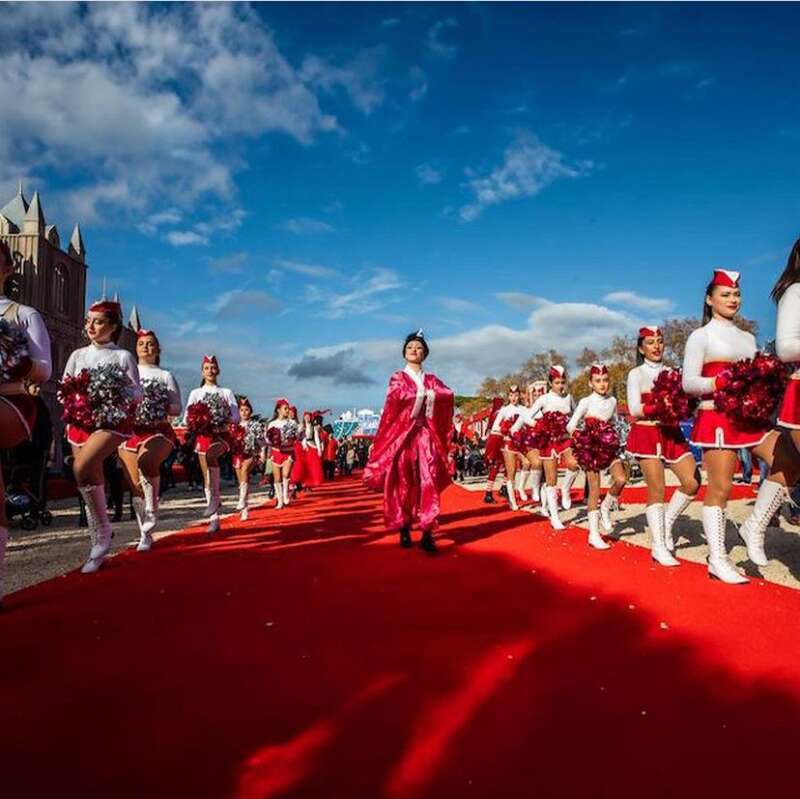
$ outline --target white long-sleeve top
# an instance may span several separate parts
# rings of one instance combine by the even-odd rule
[[[521,405],[513,405],[509,404],[501,407],[496,416],[490,432],[492,434],[501,434],[501,425],[506,421],[510,419],[514,419],[528,409]]]
[[[32,362],[32,369],[25,377],[29,382],[40,384],[46,382],[50,377],[52,372],[51,343],[50,337],[44,321],[40,313],[32,307],[25,305],[14,303],[4,295],[0,294],[0,318],[4,317],[10,321],[16,321],[23,331],[27,339],[28,344],[29,356]],[[16,319],[10,319],[6,315],[14,304],[16,305],[16,312],[11,311]]]
[[[302,425],[303,439],[303,447],[307,449],[313,446],[321,456],[322,453],[322,447],[319,435],[319,428],[311,423],[306,423]]]
[[[616,419],[617,400],[613,395],[602,396],[593,391],[590,395],[580,400],[567,425],[567,430],[570,435],[574,433],[580,423],[584,419],[592,418],[604,421],[612,421]]]
[[[534,426],[536,422],[544,413],[557,412],[571,416],[574,409],[574,402],[571,394],[561,395],[551,390],[538,398],[530,408],[525,408],[511,428],[512,435],[522,429],[523,425]]]
[[[775,346],[778,358],[785,363],[800,363],[800,283],[795,283],[786,289],[778,303]],[[795,378],[800,376],[800,367],[794,373]]]
[[[712,362],[733,362],[754,357],[757,350],[755,337],[750,333],[740,328],[731,321],[713,318],[707,324],[691,333],[685,346],[682,377],[683,390],[690,395],[701,396],[712,394],[714,386],[714,378],[702,376],[703,365]]]
[[[73,377],[85,369],[91,369],[104,364],[114,364],[119,366],[127,375],[133,387],[134,401],[139,402],[142,397],[142,391],[137,363],[134,356],[128,351],[111,342],[104,344],[91,343],[87,346],[77,349],[70,355],[64,370],[64,377]]]
[[[630,370],[627,379],[627,402],[629,414],[635,418],[641,418],[645,417],[642,399],[642,395],[652,392],[654,382],[660,373],[668,368],[664,364],[645,360],[642,364]]]
[[[167,412],[170,417],[177,417],[181,415],[182,409],[182,402],[180,389],[172,373],[156,365],[139,364],[138,368],[141,381],[150,380],[155,380],[165,385],[169,392],[170,400]]]
[[[205,396],[209,394],[219,394],[228,403],[230,410],[232,423],[238,423],[240,419],[236,397],[230,389],[214,385],[204,384],[203,386],[195,388],[191,391],[187,401],[187,408],[194,403],[202,401]]]

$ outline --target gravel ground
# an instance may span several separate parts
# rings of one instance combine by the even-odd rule
[[[757,567],[746,558],[746,552],[733,523],[740,524],[750,513],[755,500],[755,484],[752,498],[735,500],[728,504],[729,520],[726,539],[732,561],[749,577],[762,579],[800,590],[800,527],[788,523],[785,516],[781,516],[780,527],[769,527],[766,536],[766,552],[770,563],[765,567]],[[696,502],[691,504],[683,516],[677,521],[673,531],[677,546],[676,556],[682,559],[705,564],[707,552],[702,532],[701,503]],[[617,525],[612,537],[637,546],[650,547],[650,537],[645,525],[645,504],[626,503],[616,515]],[[587,528],[588,524],[585,506],[580,505],[561,513],[562,521],[566,524]],[[471,479],[460,486],[471,491],[484,491],[486,479]],[[667,473],[667,484],[676,484],[673,475]],[[535,513],[534,507],[526,506],[521,512]],[[582,476],[575,483],[577,488],[583,488]],[[630,485],[639,486],[645,484],[640,481]]]
[[[81,567],[87,558],[90,547],[88,529],[78,527],[79,514],[77,497],[50,503],[48,507],[53,515],[53,525],[30,531],[21,530],[15,519],[10,528],[11,535],[5,566],[5,590],[7,595],[14,591],[67,573]],[[203,525],[208,523],[200,519],[205,503],[202,491],[189,491],[184,483],[164,494],[161,501],[159,525],[153,537],[157,540],[194,524]],[[111,550],[112,554],[136,545],[139,539],[139,531],[135,520],[129,520],[126,507],[122,522],[113,524],[114,534]],[[221,488],[223,503],[223,515],[233,512],[238,500],[238,485],[223,481]],[[251,485],[250,506],[254,507],[268,500],[267,493]]]

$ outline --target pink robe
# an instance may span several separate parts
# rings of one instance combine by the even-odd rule
[[[391,530],[411,525],[416,518],[422,530],[435,530],[440,512],[440,492],[452,481],[448,459],[449,444],[452,433],[454,396],[452,390],[433,374],[424,373],[424,392],[419,391],[414,379],[401,369],[391,376],[384,408],[368,464],[363,479],[372,490],[383,490],[385,524]]]

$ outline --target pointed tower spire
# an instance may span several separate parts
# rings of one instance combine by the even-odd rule
[[[41,204],[38,191],[36,190],[23,220],[23,234],[43,234],[45,229],[46,222],[43,210]]]
[[[137,332],[141,329],[141,324],[138,312],[137,306],[133,304],[129,319],[129,325],[131,329]]]
[[[23,181],[21,177],[18,180],[18,195],[21,196],[23,195]]]
[[[113,298],[113,302],[118,303],[120,303],[120,300],[118,291],[115,290]]]
[[[107,280],[104,276],[102,284],[102,292],[101,301],[105,301],[107,298]]]
[[[76,224],[72,233],[68,247],[68,253],[78,260],[84,263],[86,252],[80,229],[79,224]]]

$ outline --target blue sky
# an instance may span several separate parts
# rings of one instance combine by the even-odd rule
[[[530,354],[552,345],[570,355],[636,329],[640,322],[699,313],[704,282],[715,265],[742,270],[746,312],[769,335],[775,318],[767,295],[798,232],[798,146],[800,139],[796,45],[800,8],[791,4],[308,4],[34,5],[5,6],[0,42],[0,107],[6,109],[0,141],[0,188],[11,197],[18,177],[42,193],[46,213],[65,235],[80,220],[88,250],[93,294],[104,276],[160,332],[166,357],[189,389],[202,352],[219,353],[225,383],[265,406],[284,393],[303,406],[379,405],[405,333],[422,325],[433,344],[429,366],[461,393],[474,390],[482,376],[510,371]]]

